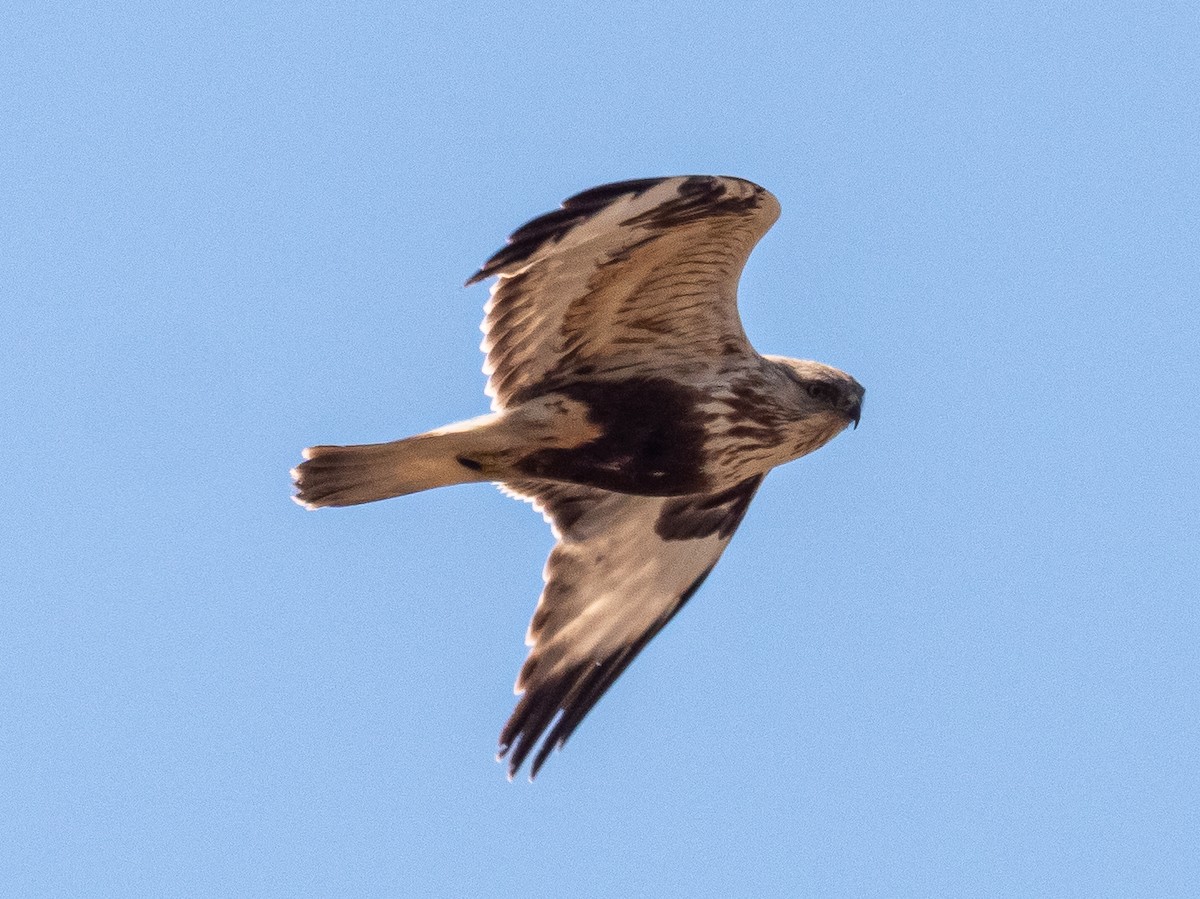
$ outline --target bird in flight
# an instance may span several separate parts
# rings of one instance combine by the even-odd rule
[[[492,413],[390,443],[309,447],[293,472],[297,502],[310,509],[359,504],[465,482],[491,482],[540,509],[558,539],[544,567],[545,584],[526,635],[529,652],[515,684],[520,699],[500,734],[498,760],[507,759],[510,780],[533,750],[531,779],[638,654],[696,592],[729,542],[767,471],[822,446],[860,417],[864,389],[853,377],[821,363],[758,354],[743,332],[736,305],[737,281],[751,251],[780,214],[776,197],[753,183],[733,177],[683,176],[625,181],[586,190],[523,226],[466,283],[495,277],[482,326]]]

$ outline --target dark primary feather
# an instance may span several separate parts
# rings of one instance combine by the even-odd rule
[[[508,237],[505,247],[498,251],[473,275],[463,285],[469,286],[508,269],[518,267],[546,243],[560,239],[573,227],[607,206],[615,199],[624,196],[636,196],[668,179],[664,178],[646,178],[629,180],[603,185],[581,192],[563,201],[560,209],[537,217],[519,228]]]
[[[500,735],[499,759],[504,759],[512,747],[508,768],[509,778],[513,777],[556,715],[561,714],[541,743],[530,767],[530,779],[534,779],[552,750],[562,748],[581,721],[642,650],[682,608],[700,587],[714,566],[704,570],[682,594],[668,612],[634,642],[601,661],[586,660],[544,684],[536,692],[528,690],[519,702]]]

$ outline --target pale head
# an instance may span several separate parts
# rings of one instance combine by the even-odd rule
[[[764,356],[780,376],[777,388],[788,400],[787,406],[794,411],[794,449],[797,456],[809,453],[823,445],[852,423],[856,428],[860,418],[865,389],[849,374],[819,362],[775,356]]]

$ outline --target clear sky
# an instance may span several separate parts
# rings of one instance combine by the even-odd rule
[[[0,25],[0,431],[7,454],[0,487],[0,895],[98,896],[1192,896],[1200,879],[1200,313],[1200,8],[1195,3],[1043,4],[577,3],[24,4]],[[532,786],[492,762],[551,538],[539,515],[482,484],[317,514],[290,503],[288,471],[309,443],[389,440],[486,411],[477,326],[487,289],[459,287],[513,228],[572,193],[609,180],[683,173],[735,174],[768,186],[785,210],[746,268],[740,307],[759,350],[821,360],[851,372],[869,389],[861,427],[769,477],[726,556],[698,595],[631,667]]]

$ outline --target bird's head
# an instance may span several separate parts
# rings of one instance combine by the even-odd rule
[[[860,419],[865,389],[853,377],[839,370],[818,362],[767,355],[768,360],[776,364],[781,375],[781,386],[789,395],[791,407],[795,409],[799,443],[797,449],[801,455],[816,449],[831,439],[852,423],[856,428]]]

